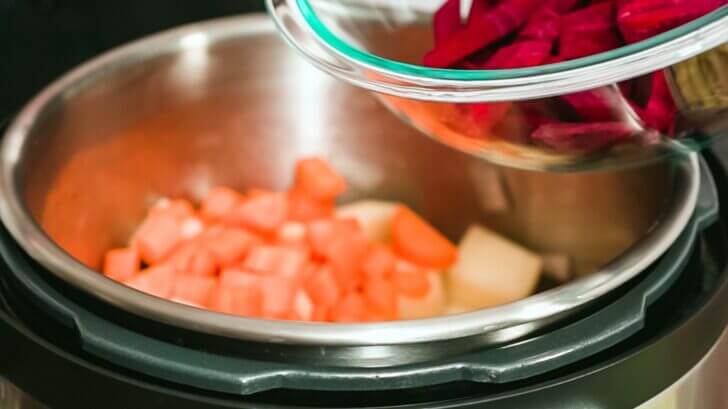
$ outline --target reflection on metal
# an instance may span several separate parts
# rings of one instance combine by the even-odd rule
[[[726,388],[728,379],[728,330],[726,330],[716,344],[698,364],[673,385],[650,400],[636,409],[728,409],[728,389]]]

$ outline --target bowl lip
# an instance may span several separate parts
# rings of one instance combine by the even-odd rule
[[[318,68],[358,86],[374,91],[407,98],[446,102],[465,102],[512,101],[555,96],[561,94],[587,90],[621,81],[661,69],[701,53],[728,41],[728,4],[690,22],[642,41],[597,54],[568,61],[535,67],[499,70],[464,70],[444,68],[433,68],[391,60],[364,51],[335,35],[318,16],[310,0],[266,0],[267,6],[279,30],[286,40]],[[328,54],[326,60],[314,54],[301,40],[304,32],[313,37],[321,50]],[[295,33],[288,27],[286,21],[290,21],[299,26]],[[282,13],[283,4],[292,8],[288,12]],[[325,4],[331,0],[317,0]],[[352,3],[344,0],[340,3]]]
[[[252,34],[273,32],[273,25],[263,14],[220,19],[189,25],[147,37],[103,54],[71,71],[47,87],[27,104],[6,131],[0,150],[0,195],[5,199],[0,202],[0,219],[24,251],[42,266],[64,281],[115,306],[137,315],[191,330],[252,341],[299,345],[346,346],[402,345],[474,336],[558,315],[577,308],[619,286],[641,272],[667,250],[687,225],[697,202],[700,174],[697,154],[688,155],[686,160],[675,162],[674,192],[665,210],[665,219],[657,223],[645,237],[598,272],[567,284],[507,305],[458,314],[418,320],[405,320],[380,323],[346,324],[310,323],[253,319],[203,310],[154,297],[117,283],[79,262],[54,243],[36,222],[25,205],[20,185],[23,177],[21,163],[24,148],[31,140],[30,131],[55,104],[71,98],[79,89],[101,80],[112,72],[137,65],[171,52],[181,52],[185,49],[183,38],[202,33],[213,42],[244,38]]]

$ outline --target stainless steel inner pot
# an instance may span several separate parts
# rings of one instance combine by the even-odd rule
[[[372,95],[324,76],[287,48],[265,16],[230,18],[186,27],[147,38],[104,55],[84,65],[52,84],[25,107],[5,134],[1,153],[0,216],[15,238],[30,255],[62,279],[118,307],[149,318],[187,328],[251,341],[327,347],[327,355],[359,358],[381,364],[422,359],[430,354],[431,344],[446,352],[514,339],[574,311],[630,279],[660,256],[684,228],[695,206],[699,183],[698,158],[611,173],[550,174],[498,168],[444,147],[420,135],[389,113]],[[113,282],[97,272],[104,250],[124,243],[151,203],[161,196],[200,197],[210,186],[285,188],[289,183],[295,159],[312,154],[327,156],[351,183],[344,201],[373,197],[406,201],[456,241],[470,223],[483,222],[536,251],[570,254],[579,279],[509,305],[469,313],[414,321],[342,325],[256,320],[204,311],[155,298]],[[443,348],[439,341],[458,339]]]

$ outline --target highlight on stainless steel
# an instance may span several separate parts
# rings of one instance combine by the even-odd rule
[[[149,318],[193,330],[253,341],[287,344],[347,347],[418,344],[450,340],[453,350],[513,339],[584,306],[640,273],[666,250],[685,226],[695,206],[700,176],[696,155],[679,162],[608,173],[553,174],[496,168],[432,142],[398,121],[370,95],[319,73],[281,43],[265,16],[231,18],[190,26],[159,34],[104,54],[57,80],[29,103],[9,127],[0,152],[0,217],[26,252],[58,277],[116,306]],[[364,197],[392,198],[408,203],[454,239],[472,222],[484,223],[537,251],[569,254],[580,278],[518,302],[489,309],[430,319],[370,324],[318,324],[257,320],[205,311],[162,300],[115,283],[95,271],[106,248],[123,243],[152,201],[164,195],[197,198],[212,185],[285,187],[295,158],[318,153],[330,159],[351,183],[346,201]],[[495,205],[482,197],[497,190],[505,197]],[[373,351],[348,349],[352,355],[366,355]]]

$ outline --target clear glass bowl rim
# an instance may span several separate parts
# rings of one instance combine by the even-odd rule
[[[484,81],[505,80],[559,73],[587,67],[629,56],[695,34],[697,30],[713,23],[722,22],[719,26],[724,28],[717,32],[728,38],[728,4],[693,21],[645,40],[602,53],[590,56],[559,63],[526,68],[495,70],[472,70],[433,68],[391,60],[369,53],[350,44],[332,32],[320,18],[310,0],[290,0],[296,7],[313,33],[331,49],[347,59],[383,73],[388,73],[395,77],[414,79],[419,78],[425,80],[441,80],[451,84],[458,81]],[[348,0],[335,0],[340,4],[352,3]],[[361,8],[361,1],[356,3]]]

